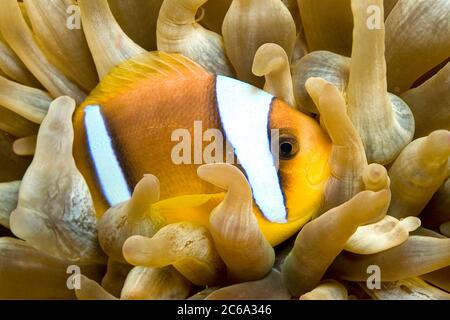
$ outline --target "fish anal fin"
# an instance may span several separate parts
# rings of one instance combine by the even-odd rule
[[[225,193],[218,193],[216,194],[198,194],[175,197],[160,201],[152,205],[151,210],[152,219],[160,228],[164,225],[184,221],[194,223],[208,227],[209,223],[209,216],[212,210],[223,200]]]

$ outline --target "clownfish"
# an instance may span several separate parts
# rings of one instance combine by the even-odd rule
[[[194,124],[201,122],[201,135],[209,129],[219,130],[230,145],[238,167],[246,176],[253,193],[254,211],[264,236],[274,247],[294,234],[320,209],[327,179],[331,176],[328,163],[331,147],[330,139],[315,120],[293,108],[265,91],[235,79],[212,74],[182,55],[159,52],[148,52],[122,63],[105,76],[85,101],[76,111],[74,117],[74,157],[78,168],[85,178],[92,195],[97,214],[101,215],[109,208],[129,199],[135,186],[145,174],[154,174],[160,180],[161,200],[152,206],[151,213],[160,226],[181,221],[188,221],[208,226],[209,213],[222,201],[226,192],[197,177],[198,163],[179,163],[173,160],[174,147],[178,142],[173,140],[173,133],[180,128],[192,136],[198,135]],[[270,132],[275,129],[278,133],[278,157],[274,156]]]

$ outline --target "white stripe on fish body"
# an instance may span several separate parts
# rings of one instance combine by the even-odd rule
[[[114,150],[111,138],[109,134],[103,117],[99,105],[91,105],[84,109],[85,114],[84,121],[87,139],[87,143],[89,151],[103,195],[110,206],[114,206],[131,198],[131,193],[124,174]]]
[[[273,96],[257,88],[237,80],[222,76],[216,76],[216,94],[219,112],[223,128],[228,139],[234,148],[235,153],[246,174],[252,189],[254,199],[266,219],[272,222],[287,223],[287,213],[274,159],[271,152],[268,132],[269,124],[269,117]]]

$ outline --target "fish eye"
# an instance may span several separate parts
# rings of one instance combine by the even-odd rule
[[[279,151],[280,159],[283,160],[289,160],[295,157],[299,150],[299,144],[297,140],[294,136],[283,134],[285,135],[280,135],[279,140]]]

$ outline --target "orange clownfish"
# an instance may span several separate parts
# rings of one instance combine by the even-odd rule
[[[161,200],[152,206],[151,215],[161,225],[181,221],[189,221],[207,226],[209,213],[223,199],[224,191],[198,178],[197,173],[198,163],[180,163],[173,160],[174,147],[177,143],[173,138],[174,131],[182,129],[193,137],[200,134],[194,123],[201,123],[201,135],[209,129],[217,129],[229,144],[237,165],[246,176],[252,189],[254,201],[254,210],[263,234],[272,245],[277,245],[298,231],[320,208],[326,182],[330,174],[328,163],[331,146],[329,138],[315,121],[262,90],[237,80],[209,73],[192,61],[180,55],[160,52],[149,52],[124,62],[110,72],[77,110],[74,117],[75,138],[74,155],[78,167],[88,183],[98,215],[102,214],[110,207],[129,199],[135,186],[144,174],[153,174],[160,180]],[[272,151],[270,132],[275,128],[278,133],[279,166]]]

